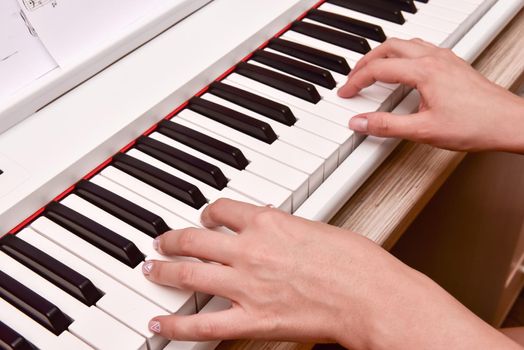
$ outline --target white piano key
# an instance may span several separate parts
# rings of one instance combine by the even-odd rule
[[[127,349],[137,349],[146,350],[147,346],[144,338],[124,325],[95,307],[88,307],[17,261],[4,253],[0,251],[0,263],[3,272],[9,275],[60,308],[65,313],[74,320],[67,330],[88,344],[96,348],[111,350],[120,347]]]
[[[348,99],[339,97],[336,89],[330,90],[314,83],[310,83],[316,88],[320,95],[326,102],[337,105],[345,109],[359,113],[371,112],[379,110],[386,110],[390,109],[391,105],[389,98],[391,94],[390,90],[384,100],[379,103],[364,97],[360,94]],[[289,74],[255,61],[249,61],[249,63],[289,76],[293,77],[300,80],[305,81],[305,80],[295,77]]]
[[[0,320],[25,338],[34,345],[40,349],[67,350],[75,349],[82,350],[94,349],[68,331],[67,330],[58,336],[52,333],[6,301],[0,297]]]
[[[188,314],[196,313],[194,293],[187,291],[183,291],[158,285],[151,282],[146,279],[141,271],[142,263],[138,265],[135,269],[132,269],[70,232],[45,217],[41,217],[31,224],[32,228],[50,240],[101,270],[137,293],[171,313]]]
[[[219,97],[208,93],[202,96],[202,98],[216,103],[244,114],[267,123],[270,125],[281,140],[305,151],[320,157],[325,160],[325,166],[324,179],[336,168],[338,159],[338,148],[336,144],[314,134],[310,133],[295,126],[288,126],[271,119]]]
[[[150,350],[159,349],[165,345],[168,341],[163,338],[150,331],[148,327],[148,321],[152,318],[159,315],[166,314],[165,310],[152,303],[78,257],[67,251],[30,228],[27,228],[17,234],[17,237],[34,246],[63,263],[73,268],[78,272],[92,281],[95,286],[103,291],[104,295],[96,304],[97,307],[120,321],[147,339]]]
[[[221,341],[207,341],[203,342],[181,341],[171,341],[163,350],[212,350],[216,348]],[[221,311],[229,309],[231,306],[231,302],[228,300],[220,297],[214,296],[207,304],[199,313],[209,313]]]
[[[430,4],[436,6],[445,8],[451,11],[458,11],[467,14],[471,14],[479,7],[479,3],[474,3],[465,1],[445,0],[432,0]]]
[[[288,106],[297,119],[296,126],[332,141],[340,145],[339,152],[342,156],[338,160],[345,159],[352,149],[352,140],[354,133],[347,125],[342,126],[326,119],[320,117],[298,108],[285,104]],[[277,101],[269,96],[238,84],[232,81],[228,81],[228,84],[252,93]],[[278,102],[286,104],[282,101]]]
[[[427,17],[433,17],[450,22],[454,23],[459,24],[465,21],[468,17],[468,13],[463,12],[450,9],[435,5],[431,1],[423,6],[419,7],[417,14],[408,14],[412,16],[404,16],[407,18],[412,20],[416,18],[421,20],[423,19],[427,19]]]
[[[305,173],[309,176],[309,193],[311,193],[323,182],[323,171],[324,161],[320,158],[277,140],[270,144],[268,144],[211,119],[190,110],[184,110],[177,115],[177,118],[181,118],[215,133],[223,136],[230,140],[234,141],[275,160],[294,168]]]
[[[275,100],[288,105],[291,105],[320,117],[327,119],[342,126],[347,127],[350,119],[359,113],[353,111],[349,111],[336,105],[321,100],[317,104],[313,104],[291,95],[236,73],[231,73],[224,82],[226,83],[233,82],[245,88],[247,88],[267,96]]]

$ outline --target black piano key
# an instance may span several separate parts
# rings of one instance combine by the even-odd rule
[[[327,0],[327,2],[359,12],[375,17],[383,19],[392,22],[400,24],[406,23],[402,13],[399,9],[393,10],[391,9],[378,7],[369,3],[367,0]]]
[[[200,208],[208,202],[201,192],[196,186],[181,179],[135,158],[125,154],[118,154],[113,159],[112,165],[119,169],[140,180],[173,197],[183,202],[196,209]]]
[[[215,82],[210,85],[209,90],[210,93],[253,111],[288,126],[294,125],[297,121],[293,113],[289,107],[252,93],[220,82]]]
[[[56,335],[59,335],[66,330],[73,321],[71,318],[61,311],[58,307],[31,290],[0,270],[0,297]]]
[[[5,235],[0,241],[0,250],[1,250],[19,262],[79,300],[87,306],[93,306],[104,295],[101,291],[97,289],[91,281],[69,267],[24,241],[13,235]]]
[[[411,13],[415,13],[417,12],[417,8],[414,2],[414,0],[383,0],[383,2],[389,2],[393,3],[398,6],[401,10]]]
[[[53,202],[46,207],[45,216],[56,223],[120,261],[133,269],[141,262],[145,260],[144,254],[140,252],[134,243],[91,219],[57,202]]]
[[[400,11],[404,11],[412,13],[416,13],[417,9],[411,0],[366,0],[366,3],[372,6],[379,8],[385,9],[391,12]]]
[[[234,72],[242,75],[295,96],[315,104],[321,100],[321,97],[314,85],[264,68],[247,63],[241,61]]]
[[[165,163],[219,190],[221,190],[227,186],[228,180],[222,172],[221,169],[216,166],[184,152],[149,137],[142,137],[137,140],[136,148]]]
[[[380,26],[337,14],[312,8],[305,17],[321,23],[352,33],[380,42],[384,42],[387,38],[383,30]]]
[[[0,320],[0,348],[7,350],[36,350],[36,348],[27,340],[21,335],[2,322]]]
[[[307,22],[299,22],[297,21],[292,24],[291,29],[292,30],[305,35],[330,43],[362,54],[368,53],[371,49],[366,39],[343,32]]]
[[[154,238],[170,230],[168,226],[161,217],[106,189],[86,180],[82,180],[77,185],[74,192],[79,196],[134,227]]]
[[[164,120],[165,121],[160,122],[157,131],[173,139],[209,156],[233,167],[239,170],[244,170],[249,163],[240,149],[239,149],[221,141],[179,124]]]
[[[325,68],[338,73],[346,75],[350,73],[350,68],[345,58],[300,44],[282,39],[278,38],[274,38],[268,43],[268,47],[281,52],[298,58]]]
[[[189,102],[188,108],[207,117],[253,137],[269,144],[273,143],[277,138],[277,136],[269,124],[228,108],[204,99],[198,97],[194,97]]]
[[[253,54],[252,59],[253,60],[279,70],[319,85],[329,89],[334,89],[336,86],[336,82],[330,72],[327,70],[280,55],[266,51],[258,50]]]

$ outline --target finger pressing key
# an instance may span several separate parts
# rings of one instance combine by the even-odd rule
[[[201,292],[208,294],[223,296],[229,299],[237,298],[242,288],[238,282],[240,279],[236,276],[236,272],[230,267],[211,263],[183,261],[179,262],[168,262],[156,260],[148,260],[143,265],[142,271],[147,279],[158,284],[179,289]]]
[[[256,214],[263,210],[267,210],[267,208],[254,205],[234,200],[223,198],[221,198],[205,208],[201,215],[201,223],[206,227],[210,228],[224,226],[238,233],[248,226]]]
[[[387,83],[403,83],[415,88],[423,79],[423,74],[420,67],[416,66],[421,62],[415,62],[415,59],[391,58],[386,59],[377,59],[369,63],[364,67],[353,74],[348,80],[338,91],[338,96],[345,98],[353,97],[361,90],[379,81]]]
[[[236,259],[238,249],[236,243],[236,236],[204,229],[191,227],[183,229],[168,231],[154,240],[154,248],[161,254],[169,256],[173,255],[194,257],[217,262],[228,265]]]
[[[420,39],[405,40],[394,38],[392,38],[372,50],[362,57],[355,66],[349,76],[353,76],[357,71],[361,69],[370,62],[377,59],[386,58],[419,58],[431,54],[437,47]]]
[[[149,327],[151,331],[169,339],[191,341],[204,341],[252,338],[256,337],[260,338],[263,333],[261,327],[257,326],[257,320],[248,317],[244,310],[238,307],[234,307],[226,310],[208,313],[185,316],[172,315],[168,316],[160,316],[156,317],[149,322]]]

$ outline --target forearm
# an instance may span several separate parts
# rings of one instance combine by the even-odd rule
[[[410,292],[404,291],[401,295],[392,290],[388,303],[397,304],[396,309],[403,310],[393,314],[389,314],[384,310],[375,310],[375,315],[369,315],[374,321],[367,331],[369,338],[359,344],[355,344],[355,340],[349,331],[342,335],[340,341],[345,347],[352,348],[380,350],[385,349],[391,350],[400,349],[405,350],[418,349],[443,350],[452,349],[456,350],[483,349],[522,349],[519,345],[483,321],[460,303],[439,286],[424,275],[419,274],[414,276],[410,288]]]

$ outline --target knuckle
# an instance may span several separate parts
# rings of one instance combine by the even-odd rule
[[[432,55],[428,55],[428,56],[421,57],[419,60],[423,68],[427,70],[435,68],[438,63],[438,58]]]
[[[181,254],[187,253],[191,252],[194,245],[195,238],[196,234],[196,229],[192,228],[187,228],[182,230],[178,239],[178,247]]]
[[[390,130],[390,124],[388,118],[382,115],[378,115],[371,118],[370,117],[369,128],[370,132],[374,134],[379,136],[383,136],[388,134]]]
[[[384,43],[385,46],[391,47],[396,45],[402,41],[401,39],[392,37],[394,38],[388,38]]]
[[[215,221],[220,218],[221,215],[226,207],[231,201],[230,199],[224,198],[220,198],[213,202],[214,203],[209,204],[205,210],[207,217],[213,221]]]
[[[423,125],[419,125],[416,129],[413,136],[416,141],[424,143],[431,143],[434,139],[434,134],[433,129],[430,125],[424,124]]]
[[[264,227],[273,222],[273,219],[276,214],[276,210],[275,210],[268,208],[262,208],[262,209],[253,215],[253,224],[258,227]]]
[[[189,289],[193,286],[194,276],[194,269],[192,265],[184,262],[180,262],[182,263],[178,263],[176,270],[176,275],[179,287],[183,289]]]
[[[439,55],[444,58],[447,59],[448,59],[455,56],[455,55],[451,49],[449,48],[440,48],[438,51]]]

